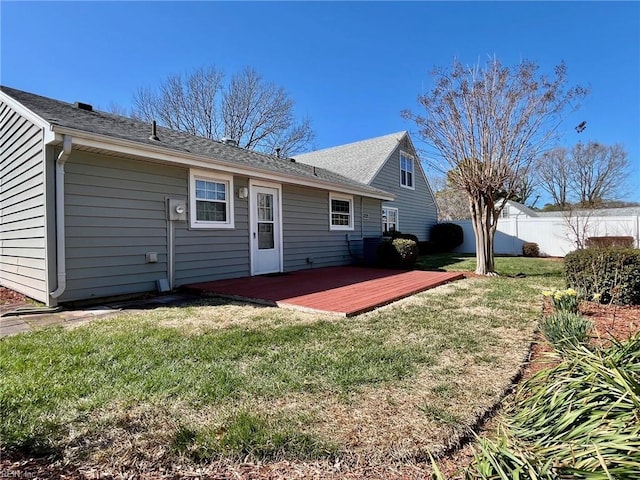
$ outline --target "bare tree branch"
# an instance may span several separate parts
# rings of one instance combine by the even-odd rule
[[[570,180],[570,187],[582,207],[594,208],[599,206],[606,200],[614,199],[625,184],[628,177],[629,163],[627,154],[621,145],[606,146],[595,142],[590,142],[585,145],[579,143],[572,149],[572,158],[573,174]]]
[[[477,274],[494,274],[493,241],[499,216],[504,206],[504,200],[513,197],[522,186],[522,180],[528,177],[532,164],[554,136],[561,119],[561,114],[575,100],[585,95],[587,91],[580,87],[566,89],[566,68],[563,63],[556,67],[553,79],[538,74],[538,66],[527,60],[512,68],[503,66],[496,58],[491,58],[483,69],[479,65],[469,68],[455,60],[450,70],[437,69],[433,72],[434,86],[430,93],[419,97],[419,102],[424,110],[424,115],[416,115],[409,111],[403,112],[404,117],[415,121],[423,138],[433,147],[436,155],[430,158],[436,168],[447,172],[453,184],[467,193],[476,237]]]
[[[596,208],[623,195],[623,189],[626,185],[629,169],[628,155],[621,145],[608,146],[595,142],[590,142],[586,144],[578,143],[570,151],[563,148],[557,148],[541,155],[536,163],[538,179],[542,188],[551,195],[554,204],[564,210],[570,207],[573,202],[584,208]]]
[[[157,89],[139,88],[134,95],[133,116],[149,121],[154,120],[169,128],[212,139],[220,139],[224,136],[236,140],[242,148],[272,153],[279,147],[282,156],[289,156],[308,148],[314,136],[309,119],[297,121],[294,115],[294,103],[283,88],[265,82],[255,70],[246,68],[232,77],[229,83],[225,85],[223,72],[213,67],[197,69],[185,76],[172,75],[162,82]]]
[[[554,204],[564,209],[570,204],[569,194],[569,185],[571,173],[571,161],[569,157],[568,152],[565,148],[559,147],[542,154],[536,161],[536,174],[541,188],[551,195]]]

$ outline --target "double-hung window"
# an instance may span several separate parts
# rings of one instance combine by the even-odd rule
[[[190,170],[190,223],[192,228],[234,228],[233,209],[233,180],[231,176],[195,170]]]
[[[329,217],[330,215],[330,230],[353,230],[353,197],[349,195],[343,195],[331,193],[330,194],[329,202],[330,206]]]
[[[401,151],[400,154],[400,184],[404,187],[414,189],[414,158],[406,153]]]
[[[383,231],[384,233],[398,231],[398,209],[390,207],[382,207],[382,219]]]

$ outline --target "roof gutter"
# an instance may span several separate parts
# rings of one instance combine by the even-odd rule
[[[57,289],[49,293],[52,298],[57,298],[61,296],[66,288],[66,264],[65,241],[65,233],[64,178],[65,172],[64,167],[72,149],[72,137],[68,135],[63,135],[63,148],[57,158],[55,169],[56,199],[56,241],[57,275]]]
[[[231,162],[191,153],[178,151],[161,146],[141,144],[133,141],[84,131],[52,124],[51,130],[64,136],[73,135],[75,145],[82,145],[93,148],[100,148],[130,155],[137,155],[192,167],[214,169],[222,167],[230,173],[249,176],[259,175],[263,179],[283,182],[283,178],[294,184],[327,189],[339,192],[366,196],[383,200],[393,200],[394,196],[388,192],[378,191],[374,192],[356,187],[343,186],[326,180],[313,180],[281,172],[277,174],[267,169],[243,167]]]

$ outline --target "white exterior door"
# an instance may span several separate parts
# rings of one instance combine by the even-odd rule
[[[252,273],[254,275],[278,272],[282,270],[280,202],[280,189],[258,185],[252,185],[251,190],[251,225],[250,232]]]

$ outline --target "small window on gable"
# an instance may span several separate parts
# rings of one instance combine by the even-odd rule
[[[329,213],[330,217],[330,230],[353,230],[353,197],[349,195],[343,195],[330,193],[329,204],[330,209]]]
[[[400,180],[401,186],[412,189],[416,187],[414,187],[414,160],[413,156],[401,151],[400,154]]]
[[[231,176],[203,171],[190,170],[190,224],[192,228],[234,228],[233,207],[233,180]]]
[[[382,207],[382,216],[383,232],[385,233],[398,231],[398,209],[390,207]]]

